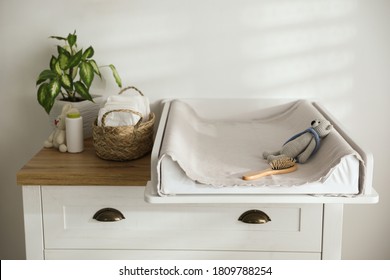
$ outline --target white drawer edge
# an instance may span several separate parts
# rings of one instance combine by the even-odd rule
[[[228,251],[193,251],[171,250],[91,250],[45,250],[45,260],[70,260],[74,259],[79,260],[262,260],[270,260],[274,259],[283,260],[321,260],[321,253],[297,252],[264,252]]]

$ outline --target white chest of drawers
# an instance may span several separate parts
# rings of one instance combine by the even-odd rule
[[[193,203],[189,202],[153,204],[145,202],[144,195],[146,182],[150,180],[150,156],[131,162],[109,162],[97,158],[92,147],[91,141],[86,141],[85,150],[82,154],[62,154],[54,150],[43,149],[17,173],[17,183],[23,187],[23,195],[26,243],[26,254],[28,259],[337,259],[341,258],[341,249],[343,205],[335,200],[327,202],[314,202],[307,199],[308,204],[300,199],[289,199],[285,202],[275,201],[275,197],[264,197],[259,201],[241,203],[239,199],[234,202],[215,203],[211,202]],[[271,221],[261,224],[245,223],[239,219],[242,214],[252,210],[261,211],[267,215]],[[99,221],[98,214],[106,214],[107,207],[114,215],[115,222]]]

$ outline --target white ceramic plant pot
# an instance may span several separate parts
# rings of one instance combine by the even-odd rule
[[[83,118],[83,130],[84,138],[88,138],[92,137],[92,124],[97,117],[100,109],[105,101],[105,97],[98,95],[92,95],[94,102],[88,101],[72,102],[59,100],[56,100],[49,115],[50,124],[54,127],[54,122],[57,117],[61,114],[62,108],[65,104],[70,103],[72,104],[72,107],[77,108]]]

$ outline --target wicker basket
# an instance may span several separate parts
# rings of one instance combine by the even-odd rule
[[[143,156],[152,150],[153,142],[153,137],[155,118],[153,112],[149,116],[149,120],[145,122],[142,122],[143,118],[141,113],[132,110],[124,109],[114,110],[105,113],[102,117],[101,126],[97,126],[97,118],[93,124],[93,142],[96,153],[102,159],[118,161],[123,161],[135,159]],[[140,120],[134,126],[122,126],[114,127],[105,125],[106,116],[113,112],[126,112],[140,116]],[[133,88],[143,95],[141,92],[133,87],[128,88]]]

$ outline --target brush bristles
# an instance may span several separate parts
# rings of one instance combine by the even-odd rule
[[[285,157],[283,158],[275,159],[270,162],[269,164],[273,170],[277,170],[284,169],[294,166],[296,161],[295,160],[295,159],[289,157]]]

